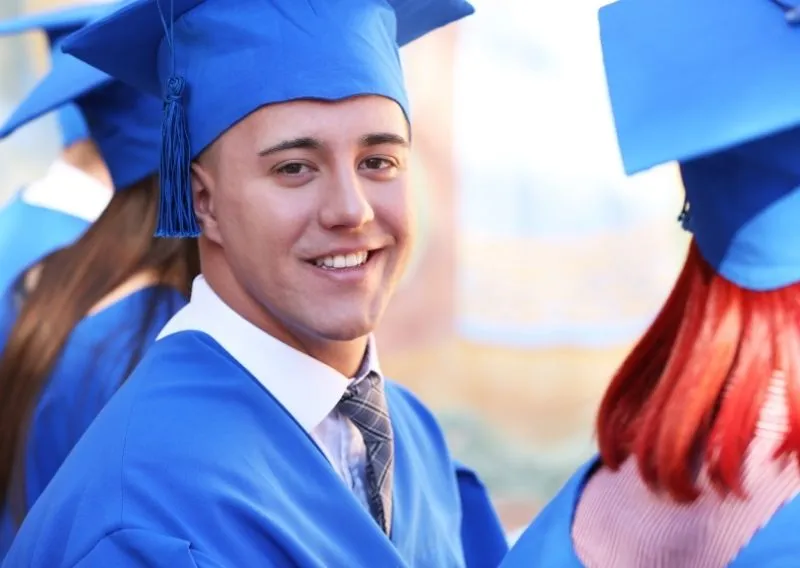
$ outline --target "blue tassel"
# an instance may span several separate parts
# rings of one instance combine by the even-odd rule
[[[160,181],[161,187],[159,212],[156,233],[157,237],[197,237],[201,232],[194,212],[191,182],[191,148],[182,97],[185,87],[185,80],[180,76],[172,76],[167,83],[167,92],[164,105],[164,117],[162,127],[162,144],[160,170]]]

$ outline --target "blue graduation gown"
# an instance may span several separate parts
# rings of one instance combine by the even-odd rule
[[[489,498],[487,490],[475,472],[460,462],[456,462],[456,473],[462,510],[462,523],[461,536],[468,567],[479,567],[496,568],[508,551],[508,541],[498,516]]]
[[[0,293],[1,295],[18,277],[25,270],[50,253],[76,240],[88,227],[90,223],[83,219],[55,210],[27,203],[21,197],[20,191],[7,204],[0,209]]]
[[[573,548],[571,533],[574,514],[581,494],[588,480],[599,465],[598,458],[593,458],[579,469],[525,531],[501,564],[501,568],[583,568]],[[797,528],[800,523],[800,498],[794,498],[782,507],[763,528],[759,530],[733,561],[728,568],[792,568],[800,566],[800,541],[797,537]]]
[[[463,520],[459,483],[442,433],[430,412],[405,389],[388,381],[386,391],[395,437],[394,506],[390,541],[336,473],[312,439],[259,382],[209,336],[198,331],[182,331],[161,339],[150,349],[138,368],[102,411],[28,515],[4,563],[4,568],[93,568],[146,566],[171,568],[250,567],[459,567],[467,565],[461,531],[481,526],[498,532],[491,519]],[[481,487],[468,483],[463,486],[472,511],[481,510]],[[495,547],[473,560],[472,566],[497,566],[490,556],[503,552]],[[473,479],[468,469],[459,469],[464,479]]]
[[[31,422],[26,453],[25,501],[29,507],[35,502],[86,429],[119,386],[129,369],[133,346],[142,325],[140,316],[147,308],[150,301],[157,302],[153,322],[144,334],[145,345],[152,343],[161,329],[172,315],[187,302],[178,291],[168,287],[157,286],[141,290],[80,321],[72,331],[40,397]],[[9,510],[0,508],[0,559],[4,555],[13,540],[16,529]],[[0,319],[5,329],[9,328],[16,314],[9,289],[0,308]]]

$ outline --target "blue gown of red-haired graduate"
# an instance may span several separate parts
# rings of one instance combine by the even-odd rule
[[[99,415],[30,512],[4,562],[3,568],[105,568],[160,567],[167,568],[302,567],[306,568],[359,567],[496,567],[508,549],[502,531],[482,484],[472,472],[452,461],[443,434],[430,412],[405,388],[387,381],[385,390],[394,432],[395,454],[391,535],[387,536],[340,477],[308,432],[264,385],[261,372],[281,377],[277,384],[304,379],[298,371],[312,365],[298,352],[276,362],[270,349],[289,350],[259,330],[243,336],[227,326],[233,317],[239,327],[250,325],[221,304],[191,309],[205,286],[201,278],[193,285],[192,302],[175,316],[128,380]],[[225,349],[256,354],[257,375]],[[320,402],[311,391],[312,406]]]
[[[592,474],[599,465],[598,458],[593,458],[579,469],[555,497],[541,512],[521,536],[501,564],[501,568],[584,568],[574,549],[571,535],[573,518],[582,492]],[[796,497],[781,507],[771,519],[736,556],[728,568],[792,568],[800,565],[800,541],[797,537],[797,528],[800,524],[800,498]]]

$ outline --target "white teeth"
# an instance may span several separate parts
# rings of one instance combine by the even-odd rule
[[[359,251],[361,252],[352,253],[345,255],[339,255],[320,257],[314,261],[315,265],[319,267],[323,267],[329,269],[336,269],[357,267],[365,263],[368,257],[368,251]]]

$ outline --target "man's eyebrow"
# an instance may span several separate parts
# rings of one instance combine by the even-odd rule
[[[274,145],[259,151],[259,156],[265,156],[293,149],[308,149],[317,150],[322,149],[324,145],[320,140],[310,137],[302,137],[298,138],[292,139],[282,141]]]
[[[380,132],[378,133],[373,133],[362,136],[359,142],[362,147],[366,147],[387,144],[391,144],[401,146],[405,148],[409,148],[409,143],[407,139],[402,136],[392,133]]]

